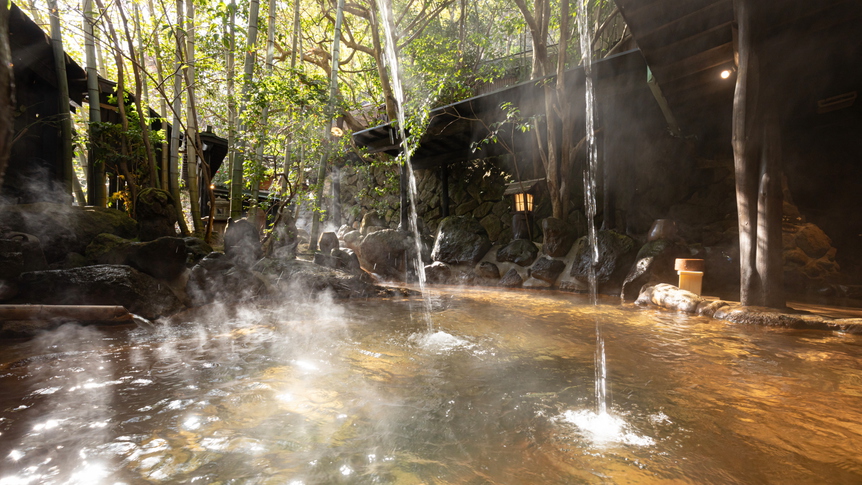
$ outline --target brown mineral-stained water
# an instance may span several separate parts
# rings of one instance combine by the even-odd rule
[[[290,303],[228,308],[214,307],[188,314],[184,324],[105,328],[67,326],[30,341],[0,343],[0,484],[71,483],[446,484],[701,483],[862,483],[862,336],[744,326],[604,301],[594,308],[584,296],[559,293],[457,289],[432,289],[434,331],[412,312],[424,307],[420,300],[320,301],[313,305]],[[608,417],[595,416],[594,363],[596,317],[602,320],[608,364]]]

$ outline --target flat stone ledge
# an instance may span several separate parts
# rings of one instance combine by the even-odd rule
[[[639,305],[651,305],[667,309],[705,316],[738,324],[756,325],[785,328],[835,331],[854,334],[862,334],[862,318],[835,319],[814,314],[780,310],[772,308],[749,306],[742,306],[738,303],[719,300],[708,300],[693,293],[668,284],[660,284],[644,287],[635,303]]]

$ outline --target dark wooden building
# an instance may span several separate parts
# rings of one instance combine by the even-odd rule
[[[61,105],[53,52],[50,39],[41,28],[25,15],[17,5],[11,3],[9,21],[10,43],[15,84],[14,141],[2,189],[2,197],[8,201],[22,203],[41,201],[69,202],[71,195],[65,193],[64,182],[67,176],[62,161],[61,131],[57,113]],[[86,89],[86,72],[66,54],[66,72],[71,100],[65,101],[80,106]]]

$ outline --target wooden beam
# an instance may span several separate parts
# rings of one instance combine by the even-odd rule
[[[703,12],[708,10],[715,4],[726,0],[677,0],[673,2],[662,1],[644,5],[639,2],[636,9],[623,10],[624,18],[636,37],[649,35],[653,32],[662,29],[667,25]]]
[[[732,77],[726,80],[719,78],[716,82],[700,85],[696,87],[683,90],[678,90],[666,95],[669,103],[673,106],[678,107],[682,110],[688,105],[696,106],[702,104],[704,100],[719,97],[725,99],[732,100],[733,95],[735,78]]]
[[[672,64],[651,66],[655,73],[657,80],[663,85],[699,72],[712,69],[718,66],[726,65],[733,60],[733,47],[731,42],[722,45],[700,53]]]
[[[715,66],[705,70],[700,71],[684,77],[667,82],[662,82],[662,89],[669,94],[724,81],[720,76],[721,71],[729,68],[733,68],[733,62],[727,62],[727,63]]]
[[[653,60],[653,66],[657,66],[663,64],[670,64],[695,55],[699,53],[727,43],[732,41],[732,22],[725,22],[691,36],[680,39],[651,51],[650,56]]]
[[[654,30],[639,33],[630,25],[638,45],[647,50],[658,48],[666,44],[665,40],[689,37],[710,29],[716,26],[733,21],[733,11],[728,1],[723,0],[712,4],[702,9],[662,25]]]

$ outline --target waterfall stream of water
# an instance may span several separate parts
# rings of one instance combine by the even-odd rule
[[[595,137],[595,95],[593,83],[592,64],[592,32],[590,31],[588,5],[585,0],[578,0],[577,20],[585,77],[585,126],[587,157],[587,166],[584,172],[585,202],[588,227],[588,237],[592,259],[592,263],[589,267],[589,284],[590,298],[593,305],[597,305],[597,281],[595,268],[598,261],[598,243],[595,225],[596,207],[596,180],[598,155]],[[596,319],[596,354],[595,358],[596,370],[596,381],[595,386],[597,405],[597,413],[601,415],[607,413],[607,367],[601,321]]]
[[[386,62],[389,68],[391,82],[396,102],[398,128],[402,152],[402,163],[405,164],[408,177],[408,190],[410,206],[409,215],[409,224],[415,245],[413,262],[424,304],[424,316],[430,333],[433,329],[430,313],[432,308],[429,294],[426,290],[426,276],[422,259],[422,243],[418,226],[416,207],[417,189],[416,180],[411,162],[411,150],[406,132],[405,99],[394,38],[391,5],[385,0],[377,0],[378,9],[380,13],[385,35],[384,51]]]

